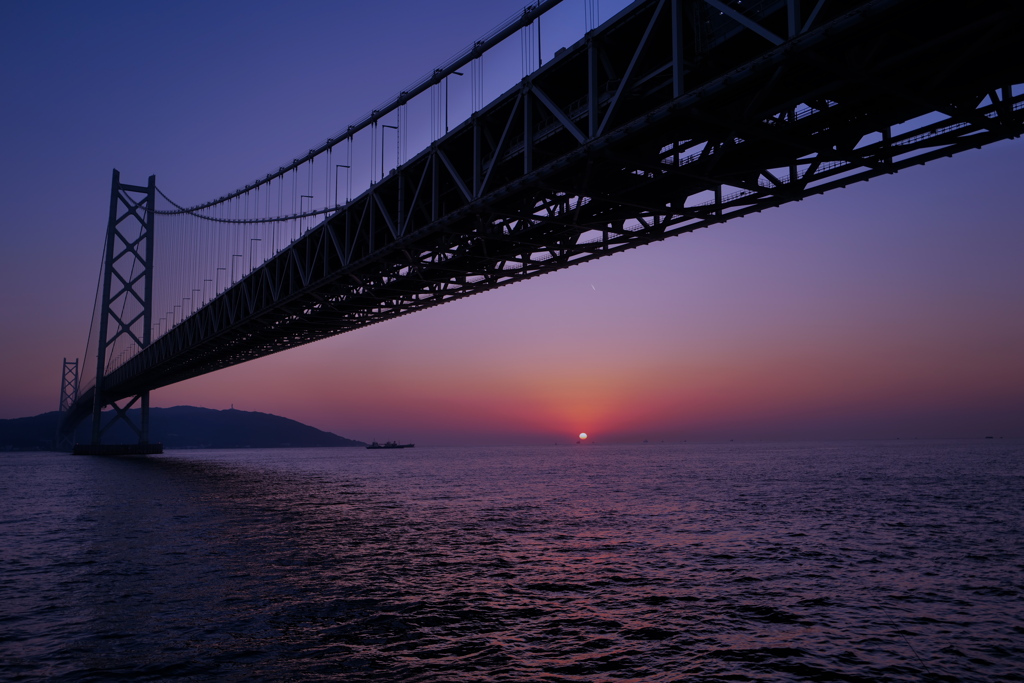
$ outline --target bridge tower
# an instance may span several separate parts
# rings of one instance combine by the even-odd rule
[[[62,379],[59,406],[58,430],[55,445],[58,450],[69,450],[74,446],[73,431],[62,430],[64,417],[78,398],[79,380],[79,362],[77,358],[73,361],[63,358]]]
[[[162,445],[149,443],[149,390],[117,401],[105,394],[104,377],[127,359],[150,345],[152,332],[153,266],[156,177],[150,175],[147,187],[121,183],[119,172],[115,169],[113,174],[108,225],[104,253],[100,305],[96,374],[92,411],[91,446],[76,445],[75,453],[162,453]],[[102,445],[103,435],[118,421],[127,424],[138,438],[138,445]],[[128,411],[138,404],[140,409],[138,425],[130,418]],[[103,408],[108,405],[113,408],[113,417],[103,425]]]

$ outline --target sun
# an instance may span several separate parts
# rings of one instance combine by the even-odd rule
[[[587,433],[583,432],[579,434],[579,438],[580,440],[584,440],[588,438],[588,437]]]

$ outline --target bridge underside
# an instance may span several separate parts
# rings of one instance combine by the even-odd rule
[[[104,379],[106,401],[124,397],[578,263],[1019,135],[1024,125],[1024,99],[1013,87],[1024,82],[1018,37],[1024,33],[1024,3],[915,0],[769,0],[739,4],[722,0],[655,0],[635,4],[360,196]],[[78,414],[92,402],[89,392],[78,399]]]

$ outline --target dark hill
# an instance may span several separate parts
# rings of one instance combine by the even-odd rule
[[[363,442],[347,439],[286,418],[270,414],[235,410],[217,410],[187,406],[179,406],[171,408],[152,408],[150,414],[150,441],[163,443],[166,449],[222,448],[350,447],[365,446]],[[52,412],[31,417],[0,420],[0,450],[14,451],[35,450],[52,450],[57,426],[58,412]],[[118,424],[105,435],[104,443],[130,443],[136,440],[133,433],[122,424]],[[75,435],[80,443],[89,439],[89,424],[82,424]],[[137,410],[128,412],[137,420]]]
[[[58,421],[59,413],[55,411],[30,417],[0,420],[0,451],[20,451],[53,450]]]

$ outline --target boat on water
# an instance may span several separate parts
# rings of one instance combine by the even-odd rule
[[[393,441],[389,441],[382,444],[374,441],[365,448],[370,449],[393,449],[410,448],[414,447],[414,444],[400,444]]]

